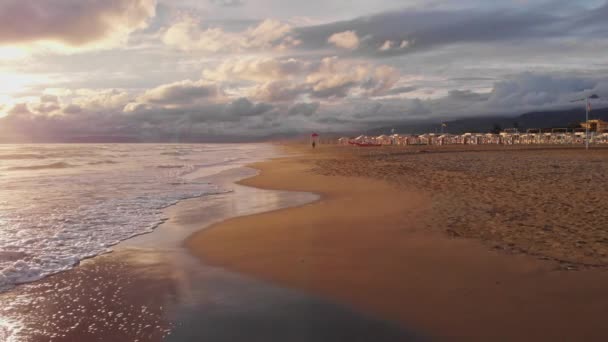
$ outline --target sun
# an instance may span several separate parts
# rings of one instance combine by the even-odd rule
[[[25,90],[35,84],[40,82],[40,79],[34,75],[30,74],[25,74],[17,73],[6,71],[0,71],[0,95],[15,95]]]
[[[0,62],[5,61],[10,61],[19,60],[29,57],[30,53],[27,49],[23,47],[11,46],[0,46]]]

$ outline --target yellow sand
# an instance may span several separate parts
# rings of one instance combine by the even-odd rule
[[[262,171],[259,176],[245,180],[242,184],[263,188],[315,192],[323,195],[320,201],[305,206],[227,220],[195,235],[186,243],[194,253],[208,263],[279,283],[288,287],[310,291],[385,319],[401,322],[404,326],[420,330],[432,336],[447,337],[522,339],[608,339],[608,326],[605,322],[608,312],[608,272],[598,268],[567,271],[556,262],[525,255],[493,250],[486,240],[502,244],[500,239],[482,239],[450,238],[433,214],[444,215],[445,203],[436,197],[436,191],[425,189],[417,182],[395,181],[394,176],[408,173],[405,168],[381,166],[378,161],[404,157],[402,152],[384,148],[377,152],[354,152],[350,149],[329,148],[253,165]],[[454,204],[452,215],[468,215]],[[483,152],[475,158],[494,158],[492,152]],[[441,184],[452,181],[446,177],[436,180]],[[383,172],[366,172],[380,166]],[[483,222],[477,222],[476,229],[483,229]],[[474,222],[477,217],[461,217]]]

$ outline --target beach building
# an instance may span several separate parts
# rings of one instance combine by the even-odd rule
[[[581,123],[581,126],[586,129],[588,128],[590,132],[602,133],[607,132],[608,132],[608,122],[601,120],[597,119],[599,120],[589,120],[586,122]]]

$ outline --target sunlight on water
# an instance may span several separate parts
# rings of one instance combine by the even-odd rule
[[[200,176],[221,171],[245,163],[251,158],[270,151],[271,147],[264,145],[128,145],[119,144],[97,145],[0,145],[0,291],[21,283],[34,281],[48,275],[72,268],[81,260],[110,251],[110,247],[125,239],[151,231],[166,219],[163,209],[185,199],[222,193],[227,190],[205,182],[197,181]]]
[[[18,342],[17,337],[22,329],[21,324],[18,322],[0,316],[0,341],[7,342]]]

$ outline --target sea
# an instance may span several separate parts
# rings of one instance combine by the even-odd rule
[[[52,274],[71,269],[82,260],[112,251],[112,246],[132,237],[151,232],[168,218],[164,209],[186,199],[224,194],[230,190],[200,179],[276,155],[275,147],[268,144],[28,144],[12,145],[0,145],[0,293],[20,284],[35,281]]]

